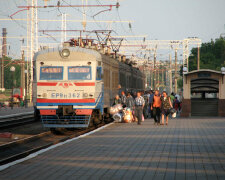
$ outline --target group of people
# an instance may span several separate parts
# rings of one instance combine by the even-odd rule
[[[178,113],[181,109],[181,95],[176,95],[172,92],[169,96],[166,91],[164,91],[160,94],[159,90],[155,90],[154,93],[151,89],[150,91],[142,92],[141,91],[132,93],[132,95],[129,91],[126,95],[124,91],[121,92],[121,96],[117,95],[115,97],[113,105],[120,104],[124,107],[126,107],[130,108],[133,113],[134,117],[137,121],[138,125],[140,125],[144,118],[145,119],[150,118],[154,118],[154,124],[157,125],[164,125],[164,120],[166,117],[166,125],[168,125],[168,120],[171,113],[171,109],[174,108]]]

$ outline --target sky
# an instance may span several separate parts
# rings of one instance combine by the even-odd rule
[[[148,34],[148,39],[183,39],[189,37],[196,37],[201,38],[203,42],[211,41],[210,40],[212,37],[214,39],[219,37],[221,33],[225,33],[225,0],[138,0],[129,0],[121,2],[121,13],[124,18],[132,19],[135,21],[134,26],[134,31],[136,32]]]
[[[201,39],[203,43],[219,37],[223,33],[225,33],[225,0],[119,0],[120,6],[118,9],[114,8],[110,11],[106,11],[99,14],[93,18],[93,15],[108,8],[91,9],[93,8],[87,9],[87,18],[94,21],[101,20],[129,20],[133,21],[132,25],[132,29],[129,29],[128,23],[113,23],[112,27],[115,31],[115,35],[148,35],[147,39],[152,40],[156,39],[161,40],[181,40],[188,37],[197,37]],[[82,13],[76,8],[53,8],[51,9],[38,9],[38,17],[41,19],[61,19],[60,13],[68,13],[68,19],[82,19]],[[22,21],[4,21],[0,20],[0,29],[6,26],[8,33],[8,37],[13,36],[15,37],[26,36],[26,22]],[[9,18],[9,16],[19,10],[18,5],[26,5],[26,0],[0,0],[0,19]],[[21,38],[8,38],[8,43],[10,46],[9,54],[13,57],[20,57],[20,52]],[[61,29],[61,22],[39,22],[39,29]],[[108,23],[87,23],[87,30],[100,29],[108,29]],[[115,4],[117,0],[87,0],[91,4]],[[38,42],[53,43],[60,43],[60,38],[54,38],[50,37],[46,38],[40,37]],[[72,22],[67,24],[67,29],[82,29],[81,23],[76,23]],[[81,4],[82,0],[60,0],[62,5],[71,4]],[[22,11],[13,16],[13,18],[26,18],[26,11]],[[57,4],[57,0],[50,0],[48,4]],[[38,0],[39,5],[44,3],[42,0]],[[61,34],[54,33],[50,36],[59,35]],[[44,36],[40,32],[38,36]]]

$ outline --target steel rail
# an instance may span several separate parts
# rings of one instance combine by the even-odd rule
[[[0,126],[1,130],[2,128],[11,127],[15,126],[29,123],[35,121],[34,114],[34,112],[27,112],[25,113],[14,114],[10,115],[0,116]]]
[[[105,123],[102,123],[98,125],[97,126],[82,130],[78,130],[77,132],[67,135],[61,136],[60,137],[53,134],[49,131],[36,135],[23,139],[12,142],[6,144],[0,145],[0,165],[3,165],[11,162],[25,157],[33,153],[51,146],[56,144],[79,136],[94,130],[100,127],[105,125]],[[53,138],[50,141],[49,138]]]

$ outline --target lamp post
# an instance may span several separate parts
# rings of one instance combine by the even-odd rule
[[[14,82],[14,76],[15,68],[16,67],[12,66],[11,65],[10,70],[12,73],[12,89],[11,102],[11,109],[13,109],[13,96]]]
[[[26,79],[27,73],[29,71],[25,70],[24,69],[25,77],[25,101],[24,99],[25,103],[24,101],[25,108],[27,108],[27,84],[26,80],[28,79]]]
[[[225,67],[222,67],[221,70],[222,74],[225,74]]]

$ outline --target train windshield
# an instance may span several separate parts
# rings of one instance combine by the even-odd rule
[[[92,76],[91,78],[91,67],[89,66],[74,66],[72,67],[68,67],[68,80],[91,80]]]
[[[63,80],[63,67],[41,67],[40,72],[40,80]]]

